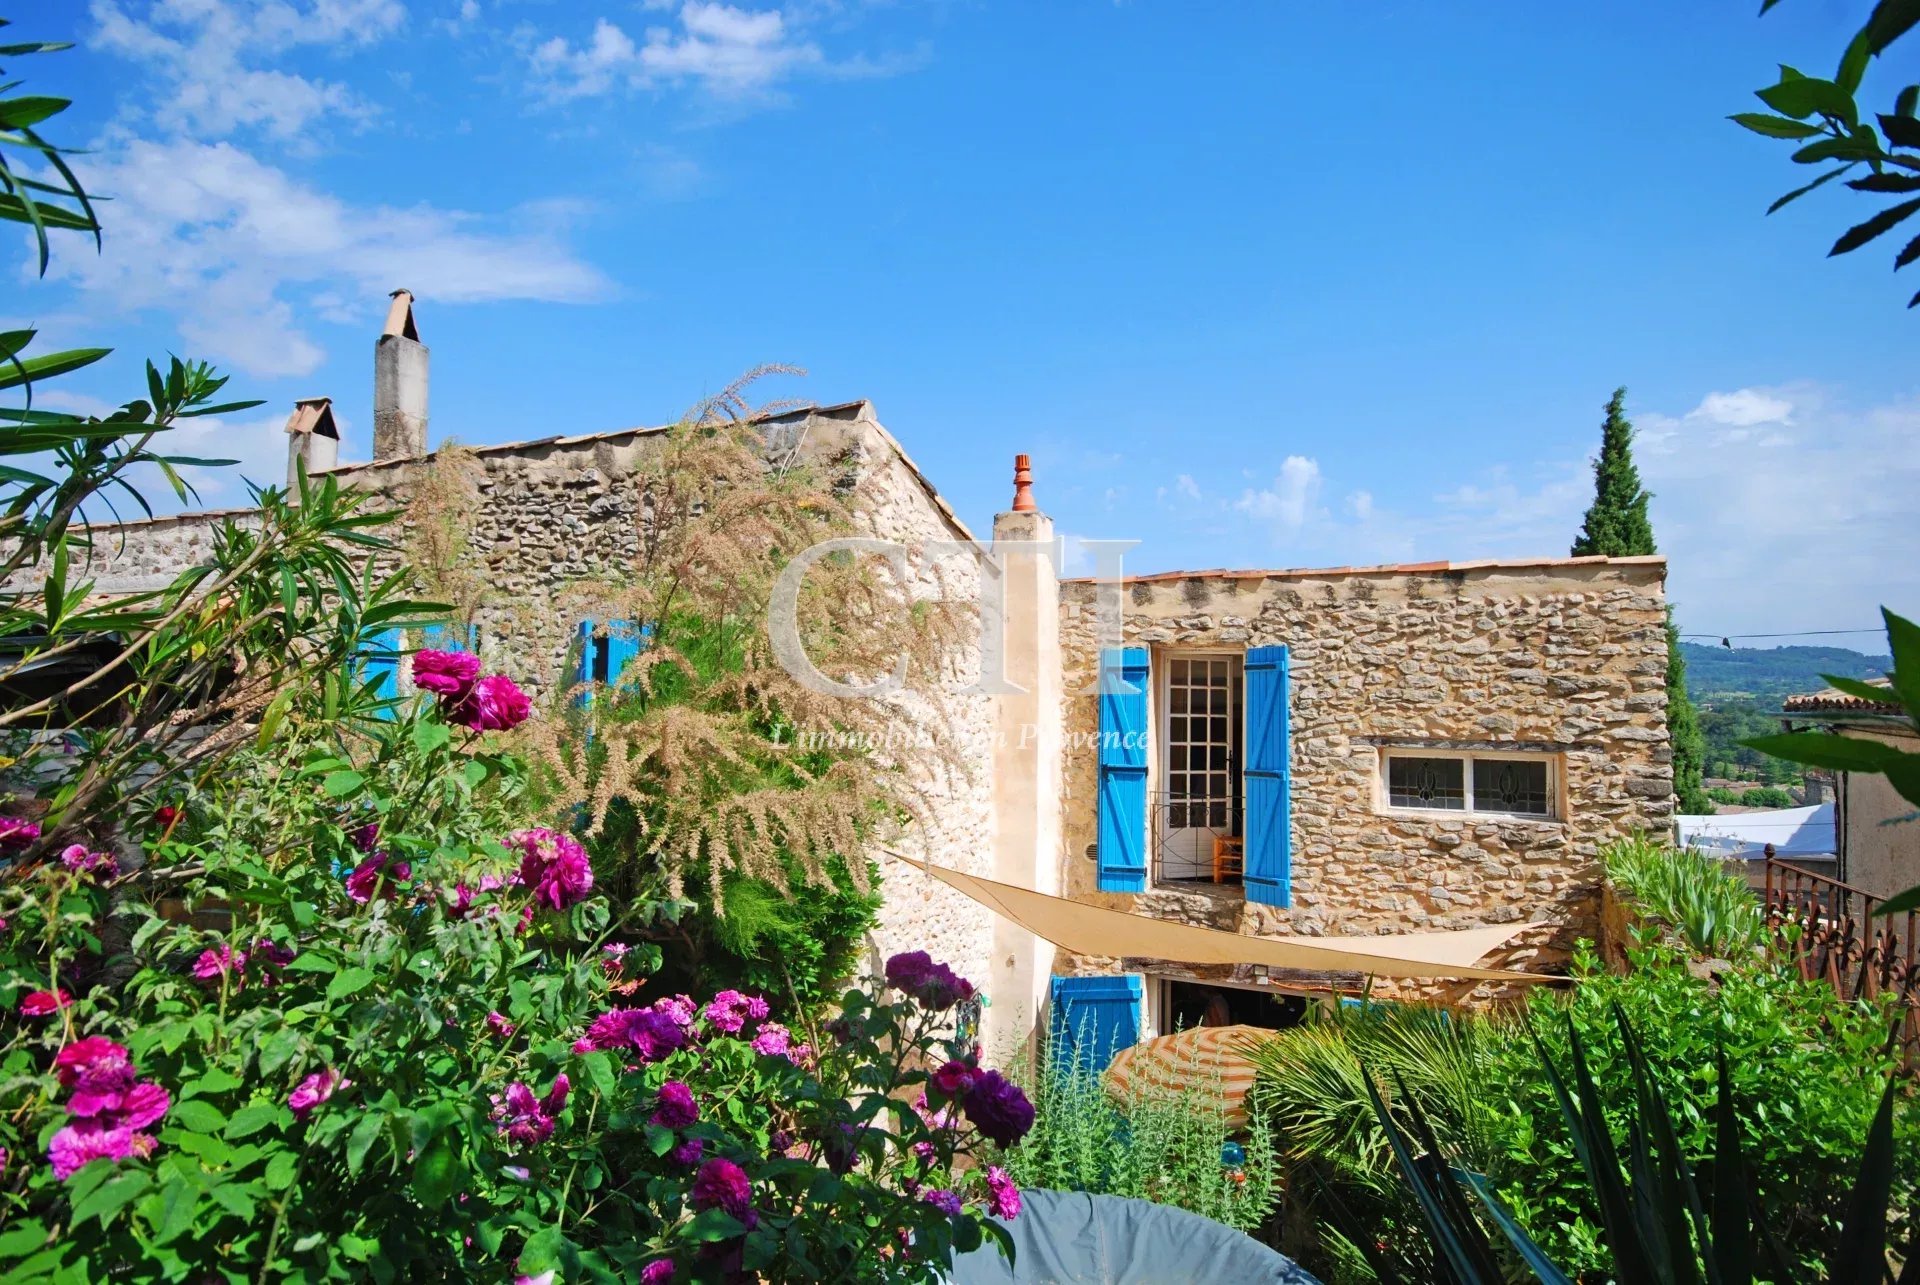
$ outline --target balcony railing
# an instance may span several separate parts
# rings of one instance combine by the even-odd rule
[[[1875,917],[1874,912],[1884,900],[1855,887],[1774,858],[1765,859],[1764,891],[1766,912],[1776,954],[1798,968],[1803,978],[1824,980],[1844,998],[1872,997],[1891,991],[1904,1007],[1901,1035],[1908,1066],[1920,1063],[1920,912]]]
[[[1219,878],[1215,880],[1214,839],[1224,839],[1237,844],[1242,833],[1243,806],[1238,804],[1198,802],[1156,791],[1149,799],[1149,834],[1151,850],[1151,881],[1155,884],[1202,884],[1235,889],[1242,883],[1237,861],[1230,870],[1223,863]],[[1200,845],[1191,853],[1176,852],[1170,847],[1177,834],[1184,842]]]

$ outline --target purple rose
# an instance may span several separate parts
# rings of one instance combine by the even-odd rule
[[[950,1099],[962,1096],[973,1084],[979,1073],[978,1067],[962,1060],[950,1060],[931,1075],[931,1083],[939,1093]]]
[[[724,1158],[717,1157],[705,1162],[697,1173],[691,1188],[691,1205],[696,1210],[718,1208],[751,1227],[757,1222],[752,1206],[752,1191],[750,1179],[740,1166]]]
[[[479,657],[468,653],[424,649],[415,653],[412,660],[412,676],[416,687],[458,703],[465,701],[474,688],[480,666]]]
[[[669,1151],[667,1158],[674,1164],[683,1168],[690,1168],[699,1163],[704,1151],[703,1141],[695,1136],[682,1140]]]
[[[988,1070],[981,1074],[961,1099],[966,1116],[979,1132],[1003,1148],[1012,1146],[1032,1128],[1036,1113],[1023,1091],[996,1070]]]
[[[699,1112],[691,1088],[681,1081],[668,1081],[662,1085],[657,1094],[655,1110],[651,1118],[652,1123],[668,1129],[683,1129],[695,1123],[699,1120]]]
[[[931,956],[923,950],[896,954],[888,959],[885,966],[885,978],[889,986],[907,993],[912,993],[918,990],[934,966]]]
[[[913,998],[929,1011],[943,1011],[974,995],[974,987],[944,963],[936,964],[924,950],[893,955],[886,963],[885,974],[888,985]]]
[[[381,829],[381,823],[377,820],[365,824],[350,832],[350,840],[356,849],[364,853],[372,853],[377,845]]]
[[[962,1201],[955,1192],[945,1189],[929,1189],[922,1194],[921,1199],[951,1216],[956,1216],[962,1212]]]
[[[655,1259],[642,1266],[638,1279],[641,1285],[663,1285],[673,1279],[676,1267],[671,1259]]]

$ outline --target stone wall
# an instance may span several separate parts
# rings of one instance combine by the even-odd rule
[[[581,583],[628,567],[638,546],[641,500],[633,481],[661,440],[661,430],[640,430],[473,448],[480,467],[480,502],[469,540],[473,555],[482,562],[489,592],[477,613],[482,657],[539,696],[571,681],[566,665],[578,618],[594,614],[590,600],[575,599]],[[835,485],[856,487],[871,534],[909,544],[972,538],[874,417],[869,403],[778,416],[764,425],[773,447],[796,449]],[[990,794],[984,762],[991,717],[985,697],[964,691],[977,674],[978,656],[972,649],[953,658],[938,690],[895,698],[904,735],[937,722],[969,749],[968,761],[921,782],[930,821],[900,843],[912,855],[981,874],[991,874]],[[986,977],[993,930],[991,914],[950,889],[896,861],[879,857],[886,898],[871,951],[876,961],[895,950],[926,949],[977,979]],[[162,586],[183,568],[208,558],[219,523],[258,521],[248,509],[143,520],[100,532],[101,557],[92,570],[101,592],[124,592]],[[377,493],[377,505],[405,506],[430,459],[342,467],[333,473],[344,484]],[[913,558],[914,592],[971,600],[978,574],[970,562]]]
[[[1444,930],[1525,919],[1550,925],[1520,938],[1503,962],[1535,971],[1561,964],[1575,936],[1592,935],[1600,847],[1635,830],[1666,829],[1673,809],[1665,704],[1664,563],[1656,559],[1564,559],[1555,563],[1158,577],[1127,582],[1121,595],[1124,645],[1149,647],[1155,674],[1174,649],[1288,645],[1291,673],[1292,908],[1250,905],[1233,890],[1151,887],[1139,896],[1096,892],[1096,819],[1095,584],[1079,580],[1061,586],[1066,740],[1063,886],[1082,899],[1247,934],[1352,935]],[[1513,820],[1385,810],[1379,785],[1382,746],[1546,752],[1561,765],[1565,784],[1562,815],[1552,820]],[[1113,971],[1117,961],[1080,960],[1060,971]],[[1158,748],[1154,750],[1148,790],[1161,789]]]

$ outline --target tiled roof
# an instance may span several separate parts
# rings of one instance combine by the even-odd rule
[[[1216,569],[1163,572],[1123,576],[1123,581],[1130,584],[1199,579],[1314,579],[1332,576],[1367,575],[1431,575],[1493,570],[1515,571],[1593,566],[1636,566],[1665,567],[1664,555],[1624,557],[1593,556],[1512,560],[1445,561],[1308,569]],[[1064,583],[1098,583],[1099,577],[1068,578]]]
[[[769,422],[815,415],[864,419],[879,433],[938,510],[951,522],[962,538],[972,541],[975,537],[888,430],[878,422],[869,400],[861,399],[825,406],[807,406],[755,416],[752,422]],[[466,448],[478,456],[506,455],[548,446],[566,446],[667,433],[669,424],[492,444],[476,444]],[[102,525],[113,527],[128,527],[235,516],[258,512],[254,507],[194,511]],[[432,460],[433,454],[388,460],[347,462],[327,471],[327,477]],[[329,399],[305,399],[300,406]],[[297,431],[291,421],[287,431]]]
[[[1897,701],[1875,701],[1842,692],[1833,688],[1826,688],[1816,692],[1789,696],[1783,703],[1783,709],[1790,713],[1842,713],[1898,715],[1904,711]],[[1889,681],[1884,677],[1865,680],[1872,686],[1889,687]]]

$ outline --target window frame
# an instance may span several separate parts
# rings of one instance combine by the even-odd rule
[[[1424,746],[1391,745],[1379,747],[1376,777],[1376,810],[1382,814],[1423,818],[1487,819],[1548,824],[1564,823],[1567,818],[1564,765],[1560,753],[1549,751],[1458,749]],[[1475,760],[1536,762],[1545,764],[1548,810],[1541,814],[1475,807],[1474,770]],[[1458,810],[1391,803],[1390,770],[1394,758],[1448,759],[1462,763],[1464,806]]]

